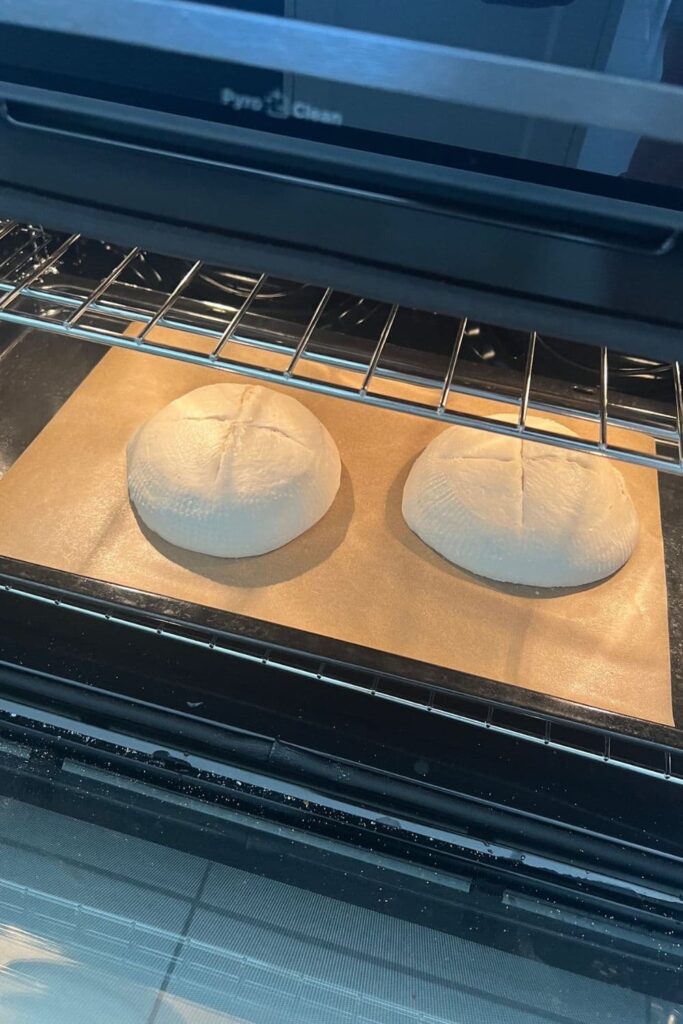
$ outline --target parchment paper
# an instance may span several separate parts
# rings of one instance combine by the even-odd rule
[[[171,400],[196,387],[231,378],[230,374],[137,353],[111,350],[0,482],[0,552],[4,555],[305,630],[652,721],[672,724],[666,586],[656,473],[636,466],[620,466],[640,516],[641,532],[638,548],[625,568],[599,585],[575,590],[537,590],[493,584],[450,565],[412,534],[401,517],[401,495],[406,475],[416,456],[443,427],[435,422],[302,392],[296,394],[327,426],[339,446],[344,468],[340,492],[329,514],[306,534],[278,551],[251,559],[225,560],[185,552],[152,535],[137,519],[128,501],[124,448],[135,429]],[[479,412],[477,401],[457,397],[460,407]]]

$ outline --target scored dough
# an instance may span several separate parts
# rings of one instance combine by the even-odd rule
[[[499,581],[539,587],[579,586],[605,578],[623,566],[636,546],[639,526],[637,514],[621,473],[605,458],[454,425],[432,441],[413,464],[404,489],[402,509],[406,524],[429,546],[450,561],[474,573]],[[554,421],[532,417],[528,424],[536,429],[577,436]]]
[[[257,556],[284,545],[313,526],[330,508],[340,485],[341,465],[338,450],[328,431],[313,413],[295,399],[258,385],[223,383],[201,387],[173,401],[142,426],[130,440],[127,451],[129,495],[142,521],[163,539],[191,551],[223,557]]]

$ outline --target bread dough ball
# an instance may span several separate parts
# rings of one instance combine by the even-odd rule
[[[195,390],[170,403],[138,430],[127,446],[129,497],[144,523],[166,541],[195,552],[222,557],[256,556],[283,546],[313,526],[329,510],[340,485],[341,465],[338,450],[328,431],[315,415],[293,398],[258,385],[219,383]]]
[[[402,509],[406,524],[427,544],[450,561],[474,573],[502,582],[541,587],[566,587],[584,585],[607,577],[625,564],[636,546],[639,526],[637,514],[621,473],[605,458],[454,425],[431,442],[414,463],[404,489]],[[532,428],[575,436],[571,431],[548,419],[532,418],[528,421]]]

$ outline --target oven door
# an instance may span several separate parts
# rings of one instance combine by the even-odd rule
[[[596,835],[576,835],[573,854],[552,845],[553,829],[529,817],[515,841],[506,830],[506,814],[470,814],[468,824],[438,821],[436,787],[424,788],[420,819],[407,815],[399,779],[385,778],[382,795],[369,796],[373,772],[330,760],[324,776],[310,771],[296,781],[297,751],[285,743],[252,735],[236,763],[209,753],[235,738],[206,725],[201,754],[181,717],[149,719],[133,712],[127,725],[100,705],[97,725],[82,704],[79,720],[51,709],[5,699],[0,704],[0,1000],[4,1021],[25,1024],[90,1024],[100,1016],[113,1024],[461,1024],[594,1024],[673,1024],[683,1018],[680,905],[674,874],[667,883],[656,871],[629,877],[625,856],[616,872],[598,866]],[[253,759],[260,744],[272,750],[268,774]],[[183,736],[183,754],[168,746],[172,735]],[[591,847],[592,865],[586,868],[581,846]],[[549,841],[542,855],[537,841],[542,830]]]
[[[676,84],[677,5],[600,0],[598,5],[517,0],[462,0],[455,18],[444,0],[422,5],[294,0],[256,4],[201,4],[184,0],[115,0],[106,7],[87,5],[75,19],[67,0],[5,0],[0,9],[4,45],[0,73],[0,214],[193,258],[200,256],[374,297],[607,345],[671,360],[681,353],[681,161],[683,93]]]

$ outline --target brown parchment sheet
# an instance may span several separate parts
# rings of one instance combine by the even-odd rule
[[[194,554],[170,545],[148,531],[135,516],[128,499],[125,454],[126,444],[136,428],[174,398],[205,384],[245,377],[134,352],[111,350],[0,482],[0,554],[301,629],[658,723],[672,724],[666,584],[657,481],[654,471],[626,464],[620,466],[639,513],[641,529],[639,544],[627,566],[603,583],[577,590],[538,590],[494,584],[452,566],[411,533],[401,516],[401,493],[411,463],[443,426],[436,422],[311,393],[291,391],[325,423],[338,444],[343,464],[342,486],[332,509],[314,528],[282,549],[256,558],[229,560]],[[476,400],[456,397],[459,408],[482,411]],[[171,332],[159,332],[167,343],[175,343]]]

